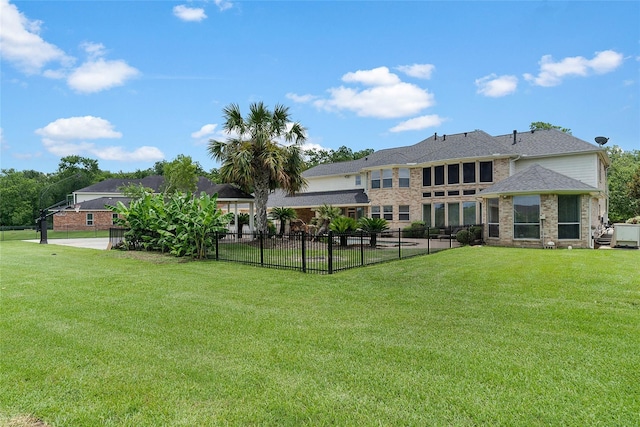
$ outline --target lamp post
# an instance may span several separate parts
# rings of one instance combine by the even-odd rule
[[[40,240],[40,244],[48,244],[47,237],[47,217],[50,215],[47,213],[49,209],[56,206],[56,205],[46,208],[42,208],[42,199],[45,193],[52,187],[73,178],[78,178],[83,175],[79,172],[75,174],[63,179],[48,186],[43,189],[40,194],[39,201],[40,215],[38,219],[36,220],[39,224],[40,233],[41,235]]]

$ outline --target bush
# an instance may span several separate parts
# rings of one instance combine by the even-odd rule
[[[475,237],[473,233],[467,230],[460,230],[456,235],[456,240],[463,245],[470,245],[475,239]]]
[[[426,234],[426,227],[424,221],[417,221],[412,223],[409,227],[405,227],[402,231],[403,237],[410,238],[424,238]]]
[[[626,223],[633,224],[640,224],[640,216],[636,216],[636,217],[631,218],[626,221]]]
[[[469,229],[469,230],[473,235],[474,236],[474,240],[482,240],[482,230],[483,230],[481,226],[471,226]]]

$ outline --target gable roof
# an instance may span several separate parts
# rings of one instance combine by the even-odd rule
[[[354,190],[328,191],[319,192],[297,193],[294,195],[287,195],[283,190],[277,190],[273,193],[269,194],[267,205],[270,208],[284,206],[295,208],[298,207],[314,207],[326,204],[337,206],[351,206],[361,204],[368,204],[369,200],[363,189],[356,189]]]
[[[161,192],[165,180],[163,176],[154,175],[139,179],[124,179],[116,178],[108,179],[78,190],[74,193],[112,193],[115,195],[121,195],[120,187],[132,185],[141,185],[147,188],[151,188],[155,193]],[[196,194],[204,192],[210,195],[217,193],[218,199],[231,200],[252,200],[254,197],[231,184],[216,184],[204,177],[198,177]]]
[[[527,156],[531,157],[568,154],[598,152],[606,153],[602,148],[555,129],[520,132],[516,132],[514,145],[514,134],[492,136],[480,130],[449,135],[434,135],[413,145],[376,151],[364,158],[358,160],[318,165],[303,172],[305,178],[324,176],[352,174],[375,167],[411,164],[421,164],[450,161],[449,160]]]
[[[479,192],[477,196],[486,197],[499,195],[536,194],[552,193],[555,194],[579,194],[595,192],[600,192],[601,190],[569,177],[543,167],[538,164],[535,164],[530,167],[507,178]]]

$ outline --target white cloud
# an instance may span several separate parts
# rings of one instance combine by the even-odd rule
[[[7,0],[0,0],[0,53],[2,57],[26,74],[38,74],[46,64],[54,61],[69,66],[74,60],[56,46],[45,41],[40,35],[41,21],[31,21],[22,14],[15,5],[10,4]]]
[[[67,82],[70,87],[75,90],[82,93],[92,93],[124,85],[125,81],[137,76],[141,73],[135,68],[130,66],[123,60],[116,60],[108,61],[100,58],[95,60],[90,60],[84,63],[73,71],[67,78]]]
[[[303,95],[298,95],[294,93],[287,93],[285,96],[293,101],[297,103],[308,103],[312,101],[318,97],[309,94]]]
[[[207,18],[204,9],[200,8],[192,8],[185,5],[178,5],[173,8],[173,14],[180,19],[184,21],[191,22],[199,22]]]
[[[608,49],[607,51],[597,52],[593,58],[589,60],[581,56],[571,57],[567,57],[555,63],[551,55],[544,55],[539,62],[540,66],[540,71],[537,76],[527,73],[523,75],[525,79],[535,85],[546,87],[550,87],[559,85],[565,77],[578,76],[585,77],[592,73],[601,74],[607,73],[613,71],[621,65],[624,59],[623,55],[617,52]]]
[[[443,118],[437,115],[426,115],[410,119],[400,123],[394,127],[390,129],[390,132],[400,132],[425,129],[431,127],[435,127],[441,125],[446,119]]]
[[[231,1],[225,0],[214,0],[215,3],[221,11],[224,11],[229,9],[233,7],[233,3]]]
[[[435,69],[435,66],[431,64],[415,64],[411,65],[405,65],[396,67],[396,69],[404,73],[409,76],[422,79],[430,79],[432,74]]]
[[[191,137],[196,139],[201,138],[208,136],[213,135],[217,126],[217,124],[207,124],[203,126],[198,131],[191,133]]]
[[[345,74],[342,79],[345,83],[360,83],[371,87],[366,89],[354,88],[342,86],[329,89],[330,97],[326,99],[317,99],[312,104],[318,108],[333,111],[350,110],[363,117],[392,118],[403,117],[415,114],[425,108],[432,107],[435,103],[434,96],[426,90],[412,84],[402,82],[396,74],[390,73],[388,67],[381,67],[370,70],[361,70]]]
[[[508,75],[498,76],[495,74],[491,74],[475,80],[475,83],[478,88],[476,92],[488,97],[502,97],[513,93],[517,90],[518,79],[516,76]]]
[[[106,50],[104,45],[100,43],[88,42],[83,42],[80,46],[87,54],[90,59],[93,60],[97,58],[103,57],[105,54],[105,50]]]
[[[87,154],[102,160],[133,161],[155,161],[163,159],[164,155],[158,148],[147,146],[140,147],[132,151],[128,151],[119,146],[110,146],[102,147],[86,140],[111,139],[118,139],[122,137],[121,133],[114,130],[114,126],[107,120],[92,116],[60,118],[35,131],[35,133],[42,136],[42,141],[46,150],[56,155],[61,156]]]

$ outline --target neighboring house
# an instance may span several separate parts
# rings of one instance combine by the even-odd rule
[[[269,197],[268,208],[284,206],[296,209],[298,216],[308,222],[323,203],[342,208],[344,215],[352,217],[380,217],[388,220],[392,229],[403,228],[416,221],[423,221],[430,227],[440,228],[484,224],[484,241],[489,245],[540,247],[552,240],[556,246],[593,247],[592,235],[595,229],[607,220],[607,192],[606,171],[610,162],[603,148],[557,130],[536,130],[496,136],[478,130],[452,135],[435,135],[414,145],[381,150],[359,160],[319,165],[304,172],[309,185],[304,192],[290,197],[278,190]]]
[[[59,212],[53,215],[53,229],[57,231],[76,230],[103,230],[111,228],[117,215],[105,206],[115,206],[119,200],[127,206],[131,199],[124,196],[121,189],[131,184],[151,188],[154,193],[160,193],[164,184],[164,176],[149,176],[141,179],[108,179],[73,192],[73,202],[74,206]],[[253,212],[254,198],[231,184],[215,184],[201,176],[198,180],[196,194],[204,192],[210,195],[218,194],[217,200],[219,208],[226,212],[232,212],[236,217],[240,210]],[[249,227],[253,231],[253,222]]]

